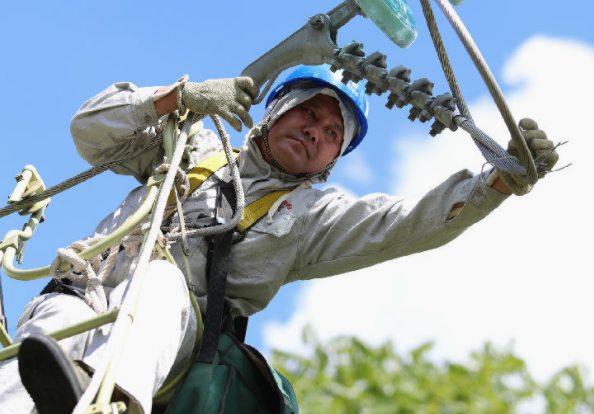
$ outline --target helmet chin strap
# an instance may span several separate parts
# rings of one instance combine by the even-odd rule
[[[295,173],[288,170],[281,165],[274,157],[270,148],[268,138],[268,123],[270,119],[270,115],[262,124],[262,136],[265,148],[267,155],[271,161],[274,166],[283,173],[291,175],[298,178],[307,178],[311,177],[316,176],[325,172],[333,167],[336,163],[336,159],[332,161],[321,170],[311,173]]]

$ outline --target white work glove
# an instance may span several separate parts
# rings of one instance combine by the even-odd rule
[[[551,171],[559,159],[559,155],[555,149],[555,144],[547,138],[546,133],[538,128],[537,124],[533,119],[525,118],[519,122],[519,126],[536,165],[539,178],[543,178],[546,173]],[[519,195],[525,195],[531,191],[533,185],[527,183],[519,176],[501,171],[498,171],[499,176],[514,194]],[[519,152],[514,141],[510,140],[507,151],[511,155],[519,159]]]
[[[239,132],[242,130],[241,120],[249,128],[253,128],[253,121],[248,112],[254,99],[259,95],[259,89],[250,77],[239,77],[230,79],[207,80],[201,83],[187,82],[180,85],[181,91],[178,92],[178,104],[180,113],[184,114],[186,109],[198,114],[213,115],[218,115],[227,121],[233,128]]]

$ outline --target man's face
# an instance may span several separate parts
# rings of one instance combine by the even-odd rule
[[[272,153],[277,162],[286,169],[294,173],[313,173],[321,170],[338,156],[343,142],[343,122],[340,108],[337,100],[327,95],[318,94],[284,113],[274,124],[268,134],[269,145]],[[261,136],[257,142],[264,158],[267,162],[272,163],[265,150]]]

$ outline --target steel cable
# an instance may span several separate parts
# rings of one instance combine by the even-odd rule
[[[37,194],[28,197],[18,202],[10,204],[0,209],[0,218],[6,216],[15,212],[32,206],[38,202],[46,199],[88,180],[93,177],[124,162],[128,161],[142,154],[136,153],[127,157],[99,166],[94,167],[64,181]],[[142,150],[143,152],[151,149],[162,143],[162,135],[158,134],[155,138],[149,145]]]
[[[480,73],[492,96],[519,151],[519,161],[525,166],[526,172],[524,176],[528,183],[533,184],[538,180],[538,173],[529,149],[518,126],[515,121],[499,87],[495,79],[475,43],[457,14],[447,0],[435,0],[454,29]],[[440,36],[434,34],[439,32],[433,14],[426,11],[431,10],[430,0],[421,0],[427,23],[445,74],[448,79],[448,83],[453,82],[457,83],[453,75],[453,71],[449,62],[442,61],[442,57],[448,58]],[[460,88],[452,88],[454,96]],[[513,162],[513,158],[506,158]],[[487,158],[489,162],[494,160]],[[467,118],[469,123],[471,118]]]

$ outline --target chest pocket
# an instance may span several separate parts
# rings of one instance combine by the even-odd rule
[[[295,261],[299,237],[293,228],[298,218],[295,214],[287,211],[274,215],[274,223],[268,224],[266,215],[251,227],[241,242],[234,245],[230,252],[232,258],[228,282],[237,284],[250,291],[257,290],[259,297],[268,295],[261,292],[275,292],[283,283],[289,270]],[[267,300],[272,299],[272,295]]]
[[[272,235],[276,237],[281,237],[287,235],[290,231],[297,218],[297,216],[289,212],[284,212],[275,214],[273,223],[269,224],[266,216],[261,219],[255,224],[252,227],[250,232],[260,233],[264,233]]]

